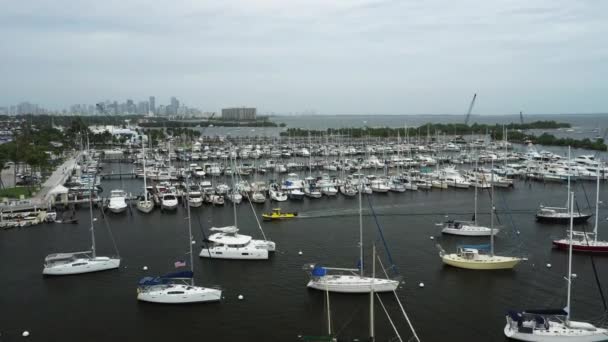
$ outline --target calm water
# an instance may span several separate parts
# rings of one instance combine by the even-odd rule
[[[277,123],[285,123],[288,128],[321,129],[351,127],[405,127],[416,127],[428,123],[464,123],[464,115],[301,115],[299,116],[276,116],[270,119]],[[570,123],[574,128],[572,132],[551,130],[550,133],[562,137],[568,136],[575,138],[596,137],[598,133],[595,129],[600,128],[599,134],[603,136],[603,130],[608,128],[608,114],[581,114],[577,115],[565,114],[558,115],[554,114],[540,115],[528,115],[524,117],[525,122],[548,120]],[[264,127],[256,128],[212,127],[204,129],[205,134],[212,136],[255,136],[276,137],[287,128]],[[470,122],[484,124],[507,123],[520,123],[519,115],[472,115]]]
[[[107,219],[123,259],[120,270],[68,277],[46,278],[41,275],[43,257],[51,252],[85,250],[89,247],[88,209],[79,210],[79,225],[48,224],[25,229],[0,232],[0,271],[2,278],[0,301],[0,330],[3,341],[26,340],[19,335],[29,329],[31,341],[295,341],[300,334],[320,334],[325,332],[324,294],[306,288],[307,276],[301,268],[304,263],[317,262],[340,267],[354,267],[358,256],[358,231],[357,200],[339,197],[280,203],[281,208],[300,211],[301,218],[286,222],[263,223],[265,234],[277,243],[278,250],[269,261],[228,261],[199,259],[203,230],[233,223],[231,206],[219,207],[206,206],[193,210],[193,228],[196,241],[194,262],[197,285],[222,285],[226,299],[220,303],[183,306],[166,306],[141,303],[136,300],[136,284],[140,277],[173,271],[173,261],[187,258],[187,229],[183,207],[173,214],[162,214],[157,210],[149,215],[139,214],[109,215]],[[446,216],[469,219],[473,208],[473,190],[451,190],[379,195],[370,197],[394,259],[405,283],[398,291],[422,341],[503,341],[504,313],[509,308],[564,307],[567,253],[551,250],[551,239],[565,235],[564,226],[536,224],[533,213],[539,203],[564,205],[566,197],[564,185],[519,182],[512,190],[496,189],[500,222],[505,226],[496,240],[496,252],[516,254],[530,258],[514,270],[484,273],[444,267],[437,254],[435,245],[438,241],[449,252],[458,244],[483,242],[484,238],[439,237],[437,224]],[[331,295],[332,316],[335,329],[344,339],[365,338],[368,328],[368,295]],[[575,255],[574,272],[578,274],[573,293],[573,314],[575,318],[590,319],[599,316],[603,309],[594,280],[589,256]],[[239,227],[244,234],[260,237],[249,204],[238,205]],[[112,243],[103,220],[97,211],[97,247],[102,255],[113,254]],[[395,304],[392,295],[382,295],[405,341],[411,335]],[[386,264],[386,259],[373,217],[365,215],[365,246],[377,241]],[[376,306],[378,341],[388,341],[394,335],[381,308]],[[113,180],[102,183],[105,190],[121,187],[138,194],[142,180]],[[595,257],[603,285],[608,284],[608,258]],[[601,207],[601,236],[608,237],[607,207]],[[486,192],[480,194],[480,213],[488,212],[489,198]],[[587,206],[582,185],[575,186],[580,206]],[[258,214],[278,205],[267,203],[254,206]],[[594,183],[586,182],[583,187],[592,202]],[[601,195],[606,204],[608,186],[603,183]],[[489,215],[480,215],[481,223],[489,223]],[[427,285],[422,289],[417,286],[421,281]],[[507,204],[512,214],[504,214]],[[240,293],[246,298],[241,301],[236,298]]]

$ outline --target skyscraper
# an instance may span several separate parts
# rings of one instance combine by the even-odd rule
[[[149,99],[149,108],[150,112],[155,113],[156,113],[155,98],[154,96],[150,96]]]
[[[177,114],[179,106],[179,102],[176,97],[171,97],[170,104],[171,110],[170,114],[175,115]]]

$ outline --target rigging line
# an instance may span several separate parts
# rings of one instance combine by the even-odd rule
[[[403,342],[403,341],[396,327],[389,314],[378,293],[375,293],[376,296],[390,323],[393,329],[396,334],[399,341]]]
[[[412,332],[413,336],[414,337],[416,341],[420,342],[420,340],[415,330],[413,325],[410,320],[396,292],[396,290],[392,291],[399,306],[409,327]],[[388,275],[384,266],[379,256],[377,258],[384,273],[388,279]]]
[[[204,245],[208,247],[208,241],[205,233],[203,227],[200,217],[200,212],[197,212],[197,215],[196,215],[199,226],[200,229],[203,237],[203,241]],[[207,249],[209,256],[209,258],[212,258],[209,247]]]
[[[373,217],[379,232],[380,237],[383,243],[388,259],[391,264],[390,267],[394,272],[397,276],[399,273],[396,265],[395,262],[394,262],[387,243],[384,237],[382,227],[375,213],[375,211],[372,205],[371,200],[371,196],[367,196],[369,206]]]
[[[512,215],[511,215],[507,200],[504,197],[504,193],[500,192],[500,196],[502,201],[503,206],[505,207],[505,211],[509,220],[511,224],[511,227],[518,239],[518,243],[515,249],[521,249],[523,246],[523,241],[520,237],[514,221]],[[495,216],[498,218],[498,215]]]
[[[107,229],[112,243],[115,251],[117,255],[116,256],[120,258],[120,256],[118,248],[114,237],[111,229],[108,222],[107,217],[103,212],[103,209],[99,210],[102,212],[103,220]]]
[[[585,186],[584,188],[584,183],[582,182],[577,182],[580,183],[582,189],[585,196],[585,198],[589,209],[591,207],[588,196],[586,190]],[[577,204],[577,208],[578,210],[578,206]],[[580,211],[579,212],[580,214]]]
[[[596,266],[595,261],[595,259],[593,255],[589,255],[590,258],[593,270],[595,281],[598,288],[598,290],[602,299],[602,303],[604,308],[604,312],[608,312],[608,308],[605,297],[599,277]],[[582,227],[586,244],[589,246],[589,242],[587,233],[584,224]],[[575,201],[576,206],[579,214],[580,216],[580,209],[577,201]]]

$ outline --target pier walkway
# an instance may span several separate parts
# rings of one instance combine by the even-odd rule
[[[54,189],[58,185],[64,184],[71,174],[77,164],[77,161],[80,159],[81,153],[77,153],[58,166],[56,170],[52,173],[42,185],[40,190],[31,198],[23,201],[18,201],[18,203],[0,204],[0,210],[4,211],[19,210],[24,210],[30,208],[44,208],[48,207],[50,199],[50,191]]]

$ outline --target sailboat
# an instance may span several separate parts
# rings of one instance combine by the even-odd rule
[[[608,241],[598,240],[599,210],[599,205],[600,201],[599,197],[600,187],[600,182],[599,171],[596,174],[596,198],[595,219],[595,223],[593,232],[575,231],[570,234],[576,239],[570,238],[565,238],[553,241],[553,245],[557,248],[562,249],[569,249],[570,247],[576,252],[601,253],[608,253]]]
[[[57,253],[46,256],[42,273],[45,275],[69,275],[94,272],[119,268],[121,259],[118,257],[97,256],[96,249],[93,209],[92,196],[89,196],[90,224],[92,247],[90,251],[86,251],[66,253]],[[89,182],[89,191],[92,193],[91,185],[95,182]]]
[[[475,191],[474,192],[474,213],[472,221],[467,221],[449,220],[445,222],[441,233],[447,234],[466,236],[488,236],[492,234],[496,235],[499,231],[499,229],[494,229],[478,225],[477,218],[478,187],[478,183],[476,181],[474,184]],[[477,169],[477,160],[475,168]]]
[[[205,240],[206,244],[201,250],[199,256],[204,258],[227,259],[262,260],[269,258],[269,253],[276,251],[276,245],[273,241],[267,240],[256,216],[256,221],[261,231],[264,236],[264,240],[251,239],[253,237],[246,235],[238,234],[238,224],[236,210],[236,203],[233,201],[233,212],[234,226],[214,227],[210,229],[213,233]],[[234,173],[232,176],[232,186],[234,189]]]
[[[570,320],[571,313],[572,259],[573,246],[570,242],[569,247],[567,283],[567,292],[566,307],[563,309],[547,309],[535,310],[509,311],[506,317],[506,324],[504,328],[504,334],[509,338],[521,341],[540,341],[545,342],[560,341],[592,342],[608,340],[608,329],[597,327],[590,323]],[[570,212],[571,216],[570,221],[569,239],[571,243],[573,238],[574,214],[574,193],[569,193]]]
[[[569,196],[571,185],[571,172],[568,172],[567,177],[567,193],[568,195],[566,205],[565,207],[549,207],[541,204],[536,214],[536,220],[540,222],[557,223],[567,224],[571,219],[571,215],[569,212],[569,202],[570,196]],[[572,218],[575,224],[586,222],[593,214],[577,211]],[[568,149],[568,165],[571,165],[570,146]]]
[[[490,234],[490,245],[466,245],[458,246],[456,253],[447,254],[439,244],[439,255],[443,262],[448,265],[460,268],[479,270],[487,270],[510,269],[516,266],[519,262],[523,260],[522,258],[506,256],[499,256],[494,254],[494,234]],[[491,225],[490,229],[494,231],[494,188],[492,185],[491,189]],[[493,185],[493,172],[492,174],[492,183]]]
[[[195,286],[193,268],[192,232],[190,207],[186,205],[188,218],[188,240],[190,260],[190,271],[185,271],[172,273],[158,277],[144,277],[139,282],[137,299],[141,301],[166,304],[178,304],[217,301],[221,299],[222,292],[220,289]]]
[[[306,269],[310,271],[311,278],[306,286],[313,289],[344,293],[368,293],[373,283],[373,291],[378,292],[386,292],[393,291],[399,286],[399,281],[390,279],[370,277],[364,276],[363,257],[363,233],[362,210],[362,182],[359,178],[359,238],[360,256],[359,267],[354,269],[326,267],[317,264],[305,265]],[[349,272],[351,274],[328,274],[328,271]]]
[[[142,144],[143,164],[143,168],[144,190],[144,196],[143,200],[138,200],[136,206],[138,210],[144,213],[150,213],[154,208],[154,202],[148,198],[147,180],[146,167],[146,155],[144,143],[142,138]]]

